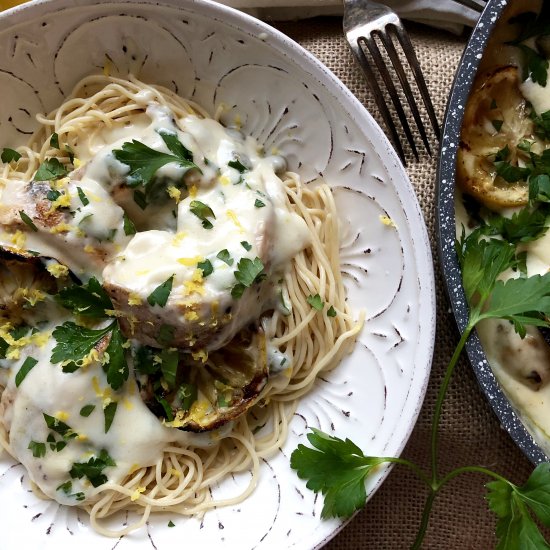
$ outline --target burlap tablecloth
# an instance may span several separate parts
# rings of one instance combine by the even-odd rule
[[[480,464],[501,473],[517,484],[523,484],[533,467],[502,428],[480,391],[468,361],[463,357],[457,369],[445,403],[440,430],[440,473],[458,466]],[[424,487],[407,469],[397,466],[363,510],[326,546],[326,550],[387,549],[404,549],[410,547],[418,528],[426,494]],[[435,228],[435,192],[436,160],[423,156],[417,164],[410,159],[408,171],[422,208],[430,236],[435,265],[437,292],[437,331],[432,373],[423,408],[417,424],[404,453],[404,457],[428,467],[430,426],[437,390],[459,335],[445,294],[438,262]],[[465,549],[486,550],[494,548],[496,541],[494,534],[495,519],[486,506],[484,485],[487,479],[479,475],[469,474],[457,478],[443,489],[436,501],[424,546],[425,549]],[[278,23],[274,25],[305,47],[333,71],[381,123],[374,102],[363,81],[362,73],[355,65],[342,34],[340,18],[320,18],[294,23]],[[467,39],[417,25],[407,25],[424,73],[439,120],[443,120],[446,103],[454,75]]]

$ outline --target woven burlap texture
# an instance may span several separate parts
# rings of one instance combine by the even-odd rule
[[[444,473],[455,467],[474,464],[487,466],[521,485],[533,468],[500,425],[481,392],[467,360],[463,358],[459,364],[445,402],[440,429],[440,471]],[[425,489],[414,475],[402,467],[396,467],[366,506],[325,548],[329,550],[386,549],[408,549],[415,538],[426,496]],[[428,464],[431,420],[438,388],[458,338],[455,322],[450,313],[437,257],[435,198],[436,160],[423,155],[418,163],[409,156],[408,171],[421,205],[430,237],[435,267],[437,290],[437,330],[431,378],[421,413],[403,456],[427,468]],[[457,478],[441,491],[436,501],[423,549],[488,550],[495,547],[495,518],[487,508],[483,484],[488,480],[481,475],[469,474]],[[295,23],[277,23],[277,28],[304,46],[335,73],[382,125],[373,98],[367,90],[361,72],[355,65],[343,37],[340,18],[321,18]],[[407,26],[425,76],[439,121],[443,121],[445,108],[453,80],[467,37],[457,37],[417,25]]]

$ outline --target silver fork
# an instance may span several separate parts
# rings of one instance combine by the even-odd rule
[[[426,130],[405,72],[390,34],[395,35],[403,50],[411,69],[437,139],[440,140],[440,129],[429,93],[411,42],[399,18],[392,10],[381,4],[367,0],[344,0],[344,9],[343,28],[350,48],[365,75],[368,84],[375,98],[378,107],[391,136],[400,158],[405,163],[404,150],[395,124],[373,70],[363,48],[370,53],[381,76],[415,158],[419,159],[418,151],[406,116],[394,83],[375,39],[379,39],[383,45],[397,75],[423,143],[430,157],[432,153]]]

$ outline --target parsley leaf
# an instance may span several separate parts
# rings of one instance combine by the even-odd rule
[[[253,260],[246,258],[241,258],[237,265],[237,271],[234,272],[235,279],[240,283],[246,287],[250,287],[253,283],[258,281],[265,277],[265,272],[263,274],[264,266],[260,258],[257,257]]]
[[[13,161],[17,161],[16,162],[20,159],[22,155],[16,151],[12,149],[8,148],[4,148],[2,151],[0,158],[1,159],[3,163],[9,163]]]
[[[15,381],[16,387],[19,387],[23,380],[34,367],[38,362],[35,358],[29,356],[25,360],[22,365],[20,369],[17,373],[15,377]]]
[[[542,139],[546,140],[550,139],[550,111],[547,111],[540,114],[532,113],[531,117],[534,123],[536,135]]]
[[[77,437],[78,435],[71,427],[64,422],[56,418],[45,413],[43,413],[44,419],[48,428],[53,431],[62,436],[64,440],[69,440]]]
[[[96,330],[76,325],[74,322],[67,321],[53,330],[53,335],[57,342],[56,346],[53,348],[50,360],[54,364],[62,362],[75,367],[74,370],[80,367],[76,362],[81,360],[89,354],[93,348],[97,346],[105,336],[111,332],[117,324],[116,321],[101,329]]]
[[[88,317],[94,317],[99,318],[106,317],[105,310],[112,310],[113,306],[110,297],[96,278],[92,277],[86,285],[75,285],[62,289],[56,297],[57,301],[64,307],[76,314]]]
[[[83,206],[87,206],[89,204],[89,200],[84,192],[81,187],[77,186],[77,192],[81,202]]]
[[[491,122],[493,126],[497,132],[500,132],[501,129],[503,124],[503,120],[492,120]]]
[[[60,149],[59,142],[59,138],[57,133],[53,133],[50,138],[50,146],[57,149]]]
[[[518,44],[517,47],[524,53],[525,61],[523,80],[525,80],[530,77],[534,83],[539,84],[543,87],[546,87],[547,82],[549,62],[535,50],[524,44]]]
[[[111,401],[104,409],[104,430],[107,434],[110,429],[115,416],[118,405],[117,401]]]
[[[495,214],[491,215],[488,220],[486,231],[493,235],[500,234],[506,242],[516,244],[530,242],[539,238],[546,233],[548,228],[546,225],[547,214],[539,209],[534,209],[527,207],[515,213],[509,218]]]
[[[155,150],[136,140],[132,140],[132,142],[125,142],[120,149],[113,150],[113,154],[118,161],[128,166],[130,170],[127,178],[127,182],[130,187],[135,187],[139,185],[143,185],[147,187],[151,182],[156,172],[166,164],[174,162],[183,168],[190,169],[194,168],[200,170],[193,162],[191,153],[179,141],[176,134],[161,131],[160,134],[163,140],[172,154],[165,153]]]
[[[173,275],[160,285],[147,297],[147,301],[151,306],[158,305],[161,307],[165,306],[171,292],[174,278],[174,275]]]
[[[265,207],[265,203],[258,199],[256,199],[255,202],[254,206],[257,208],[260,208]]]
[[[475,296],[483,303],[488,297],[499,274],[514,265],[515,257],[515,247],[511,244],[497,239],[479,240],[480,234],[475,232],[464,238],[457,245],[457,254],[461,265],[464,288],[468,302],[472,304]]]
[[[46,193],[46,198],[52,202],[58,199],[62,194],[58,191],[54,189],[52,189]]]
[[[189,150],[180,142],[176,133],[163,130],[160,130],[159,133],[169,150],[179,159],[182,166],[190,168],[198,168],[193,162],[193,156],[190,150]]]
[[[488,492],[486,497],[490,508],[499,518],[496,529],[496,533],[499,539],[497,550],[511,550],[516,548],[549,549],[550,547],[545,541],[532,517],[531,512],[534,512],[543,525],[550,526],[550,497],[548,491],[550,487],[550,464],[542,462],[532,473],[526,484],[521,488],[503,480],[492,481],[486,485]]]
[[[528,168],[515,166],[506,161],[495,161],[494,165],[495,165],[497,175],[504,179],[507,183],[514,183],[520,181],[526,180],[532,171]]]
[[[202,262],[198,262],[197,267],[197,268],[202,270],[202,276],[204,277],[208,277],[213,271],[213,267],[211,262],[208,259]]]
[[[202,220],[202,224],[205,229],[212,229],[213,225],[207,218],[210,217],[216,219],[215,215],[211,208],[207,205],[200,201],[194,200],[190,204],[190,211],[201,220]]]
[[[81,408],[79,414],[84,417],[89,417],[95,408],[95,405],[91,404],[88,404]]]
[[[129,370],[126,359],[125,352],[123,345],[125,341],[120,330],[118,323],[115,321],[112,326],[112,331],[110,340],[105,352],[108,357],[108,362],[103,364],[103,369],[107,376],[107,381],[114,390],[118,390],[128,378],[129,374]]]
[[[320,311],[324,308],[324,304],[319,294],[315,294],[317,295],[309,295],[307,298],[307,303],[312,306],[315,310]]]
[[[39,167],[34,177],[34,181],[45,181],[56,180],[66,176],[68,173],[68,171],[64,165],[56,158],[51,158],[45,160]]]
[[[38,229],[31,218],[22,210],[20,210],[19,213],[20,216],[22,221],[35,232],[39,231],[38,230]]]
[[[233,160],[228,162],[228,166],[237,170],[241,174],[247,170],[247,167],[244,165],[242,163],[239,159],[235,159]]]
[[[171,527],[169,528],[175,527],[175,525],[171,519],[168,523],[168,527]]]
[[[240,243],[246,251],[250,251],[252,247],[252,245],[246,241],[241,241]]]
[[[223,249],[218,253],[216,257],[225,263],[229,266],[233,265],[234,261],[227,249]]]
[[[478,319],[493,318],[509,319],[520,336],[525,336],[525,325],[541,326],[550,326],[546,318],[550,317],[550,272],[543,275],[535,275],[527,278],[511,279],[504,282],[500,280],[496,281],[489,298],[486,302],[486,310],[479,314]]]
[[[327,311],[327,316],[330,317],[336,317],[337,313],[334,307],[331,305],[329,309]]]
[[[306,486],[311,490],[317,493],[321,492],[325,496],[323,508],[321,514],[322,518],[339,517],[350,517],[358,509],[364,506],[366,499],[365,480],[374,467],[384,462],[384,458],[366,457],[358,447],[349,439],[343,440],[326,434],[312,427],[312,432],[307,435],[308,440],[314,448],[310,448],[300,444],[291,456],[291,468],[297,471],[298,477],[308,480]]]
[[[175,388],[177,371],[179,363],[179,353],[177,349],[164,349],[161,353],[161,370],[165,381],[168,385],[170,389]]]
[[[178,390],[178,396],[181,401],[180,408],[181,410],[186,411],[190,410],[191,406],[197,399],[198,395],[198,391],[197,386],[189,383],[183,383]]]
[[[33,440],[31,440],[28,446],[28,449],[32,451],[33,457],[37,458],[41,458],[45,456],[46,452],[46,445],[45,443],[37,442]]]
[[[125,235],[127,236],[136,234],[136,229],[135,225],[131,219],[130,219],[126,213],[124,213],[123,218],[123,227]]]
[[[85,476],[95,488],[107,482],[108,480],[107,476],[103,473],[103,470],[108,467],[115,467],[116,465],[115,461],[110,457],[106,450],[101,450],[99,456],[90,458],[87,463],[73,463],[69,473],[72,479],[76,478],[80,479]]]

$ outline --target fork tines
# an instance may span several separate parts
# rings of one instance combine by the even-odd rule
[[[396,87],[387,64],[377,43],[378,39],[385,50],[398,79],[422,141],[429,155],[432,155],[429,139],[404,67],[391,37],[395,36],[403,51],[421,96],[436,137],[439,141],[440,130],[433,105],[412,44],[398,17],[388,8],[372,2],[366,2],[367,12],[373,7],[371,14],[356,8],[365,6],[365,2],[358,2],[349,9],[347,4],[344,19],[344,27],[350,48],[364,72],[368,84],[372,92],[385,123],[389,130],[397,151],[402,161],[405,162],[405,156],[401,140],[384,95],[377,81],[372,65],[367,56],[369,54],[382,79],[405,135],[417,161],[419,156],[413,135]]]

